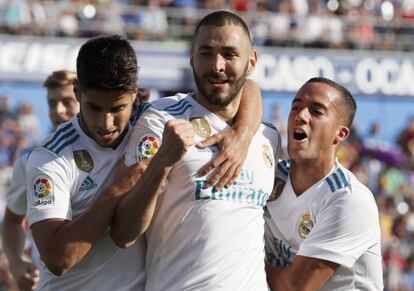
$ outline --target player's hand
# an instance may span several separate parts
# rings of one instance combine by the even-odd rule
[[[182,158],[189,148],[195,144],[194,133],[193,127],[189,121],[181,119],[173,119],[165,123],[163,135],[163,141],[161,146],[158,151],[157,155],[161,162],[161,164],[167,167],[171,167],[178,161]]]
[[[10,265],[10,270],[20,290],[34,290],[39,279],[39,272],[33,264],[24,260],[20,260]]]
[[[124,194],[130,191],[133,187],[139,180],[147,168],[150,162],[150,159],[144,160],[129,166],[124,165],[124,160],[123,158],[117,163],[116,170],[116,175],[115,180],[121,189],[116,192],[120,194]]]
[[[220,150],[219,154],[213,159],[199,170],[197,174],[200,177],[206,175],[210,172],[215,169],[213,173],[204,185],[204,188],[209,188],[214,184],[218,192],[223,186],[230,187],[239,175],[242,167],[246,159],[250,143],[252,137],[245,131],[239,132],[233,129],[229,129],[229,130],[212,135],[202,142],[197,144],[197,147],[204,148],[214,145],[218,146]]]

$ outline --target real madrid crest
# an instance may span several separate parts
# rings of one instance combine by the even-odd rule
[[[191,122],[195,134],[205,139],[211,135],[211,128],[206,118],[204,117],[196,117],[190,119],[190,124]]]
[[[73,152],[75,161],[76,164],[79,169],[86,172],[91,172],[94,167],[94,163],[88,151],[86,150],[79,150]]]
[[[273,167],[273,159],[272,152],[269,146],[267,145],[262,145],[263,154],[263,158],[267,167]]]
[[[271,201],[275,201],[281,194],[283,190],[286,183],[285,181],[277,177],[276,177],[274,182],[274,186],[272,191],[267,201],[269,202]]]
[[[305,239],[312,229],[314,225],[314,223],[311,218],[310,214],[308,212],[304,214],[303,214],[300,222],[298,228],[298,232],[300,237],[304,239]]]

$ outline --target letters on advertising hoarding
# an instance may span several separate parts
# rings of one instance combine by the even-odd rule
[[[252,78],[256,80],[264,91],[273,91],[294,92],[309,78],[317,76],[323,76],[334,80],[349,88],[354,94],[394,96],[414,96],[414,58],[413,54],[350,51],[292,50],[273,48],[258,48],[259,60],[256,69]],[[64,68],[75,71],[76,56],[79,48],[85,40],[81,39],[29,38],[8,37],[0,36],[0,81],[40,82],[52,71]],[[137,52],[140,69],[140,84],[146,87],[161,90],[187,90],[193,88],[192,75],[188,60],[188,46],[181,44],[167,45],[163,43],[133,43]]]

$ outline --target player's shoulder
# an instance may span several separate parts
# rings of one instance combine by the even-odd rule
[[[60,125],[55,132],[50,135],[38,146],[33,150],[33,153],[38,153],[40,152],[47,153],[53,156],[62,157],[66,155],[72,151],[68,150],[80,139],[80,135],[74,123],[78,121],[72,119],[71,120]]]
[[[281,144],[281,138],[280,134],[278,130],[273,124],[266,122],[262,121],[262,123],[260,124],[258,132],[266,138],[269,139],[272,145],[277,152],[279,152]]]
[[[193,106],[189,100],[190,98],[190,94],[183,94],[179,93],[173,96],[164,97],[154,101],[147,106],[140,116],[140,118],[142,117],[145,119],[160,119],[165,121],[174,118],[183,117]]]
[[[189,100],[191,98],[191,94],[186,94],[178,93],[177,95],[162,98],[158,100],[156,104],[154,104],[154,108],[164,113],[165,114],[175,117],[183,115],[186,111],[192,108],[193,106]]]
[[[373,194],[364,184],[360,182],[357,178],[352,172],[338,163],[333,172],[325,178],[325,182],[327,187],[332,195],[338,195],[343,196],[347,198],[347,200],[352,200],[359,204],[364,203],[363,201],[369,202],[369,203],[373,202],[375,204]]]

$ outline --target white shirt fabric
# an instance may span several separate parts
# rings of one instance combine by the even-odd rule
[[[278,176],[286,181],[283,191],[276,200],[268,202],[265,208],[265,226],[266,260],[274,266],[285,267],[291,263],[295,255],[316,258],[336,263],[340,265],[333,276],[320,290],[383,290],[381,249],[380,244],[380,232],[378,210],[372,194],[353,174],[337,162],[330,173],[299,196],[296,196],[291,184],[289,173],[290,161],[286,160],[278,163]]]
[[[279,155],[280,139],[276,129],[262,125],[253,139],[247,158],[240,175],[231,187],[214,193],[211,188],[201,189],[207,177],[196,177],[196,172],[218,153],[218,148],[214,146],[204,149],[199,149],[194,146],[189,149],[182,159],[174,165],[167,179],[166,187],[159,195],[152,223],[146,233],[148,243],[146,265],[147,275],[146,290],[156,291],[175,290],[267,290],[264,266],[264,224],[262,207],[272,189],[276,164]],[[158,100],[140,116],[127,146],[126,161],[130,164],[153,156],[161,143],[165,122],[173,118],[179,118],[187,120],[201,116],[208,123],[212,134],[230,128],[225,122],[195,101],[191,95],[180,94]],[[196,143],[204,139],[200,136],[196,136]]]
[[[101,191],[113,181],[112,173],[123,152],[131,130],[127,134],[121,144],[115,149],[100,146],[82,131],[77,116],[66,123],[62,124],[53,135],[31,153],[27,162],[27,217],[30,225],[48,219],[61,219],[72,220],[85,211],[94,201]],[[145,246],[142,239],[127,249],[118,249],[109,236],[108,228],[86,256],[66,273],[59,277],[55,276],[43,265],[40,271],[40,279],[36,290],[143,290],[145,282],[144,262],[145,254]]]
[[[27,207],[26,188],[26,173],[25,175],[26,163],[29,155],[36,147],[28,147],[30,148],[22,149],[21,153],[14,163],[13,172],[13,176],[11,181],[10,190],[7,196],[7,208],[17,215],[22,216],[26,214]]]
[[[19,156],[16,160],[13,167],[13,174],[12,178],[9,192],[7,196],[7,208],[15,214],[17,215],[24,216],[26,215],[27,205],[26,175],[26,165],[28,157],[35,147],[30,147],[22,150]],[[34,242],[30,231],[26,229],[26,236],[30,245],[31,251],[31,259],[33,264],[38,268],[41,266],[40,259],[36,246]]]

